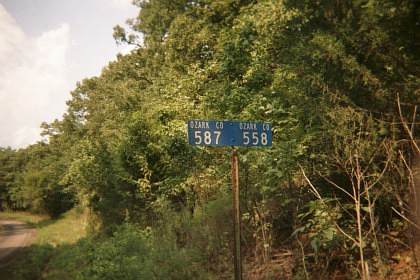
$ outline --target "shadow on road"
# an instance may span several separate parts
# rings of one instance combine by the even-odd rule
[[[30,229],[34,229],[35,228],[31,225],[27,224],[17,224],[13,222],[7,222],[1,224],[0,235],[0,242],[2,241],[1,238],[13,235],[18,235],[26,232]]]

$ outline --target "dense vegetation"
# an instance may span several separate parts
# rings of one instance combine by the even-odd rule
[[[48,213],[54,218],[76,205],[89,210],[90,237],[71,247],[62,270],[78,267],[77,279],[229,279],[232,270],[229,169],[229,148],[197,148],[187,145],[185,121],[192,118],[208,119],[262,120],[273,123],[273,147],[269,149],[240,149],[241,195],[245,273],[254,279],[331,279],[340,275],[351,279],[389,276],[394,253],[409,243],[415,182],[410,171],[411,162],[420,154],[414,138],[418,133],[420,94],[420,3],[412,0],[321,1],[299,0],[153,0],[147,1],[137,0],[133,3],[140,8],[138,17],[128,20],[130,31],[116,26],[113,34],[118,43],[136,45],[136,49],[106,66],[100,76],[86,79],[79,83],[71,94],[67,110],[62,119],[42,126],[45,140],[20,150],[0,149],[0,208]]]

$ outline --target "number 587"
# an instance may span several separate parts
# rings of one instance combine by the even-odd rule
[[[218,145],[219,143],[221,132],[219,131],[212,131],[214,132],[208,131],[202,131],[198,130],[194,132],[194,134],[195,144],[198,145],[202,144],[209,145]]]

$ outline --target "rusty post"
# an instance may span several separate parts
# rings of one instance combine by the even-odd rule
[[[233,211],[234,231],[234,270],[235,280],[242,280],[242,271],[241,248],[241,221],[239,199],[239,172],[238,155],[237,150],[233,147],[232,154],[231,164],[232,186],[232,196],[233,206],[232,213]]]

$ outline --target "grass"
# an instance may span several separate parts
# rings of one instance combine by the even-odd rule
[[[186,221],[181,223],[178,219],[184,219],[184,215],[177,217],[178,213],[168,213],[167,224],[160,226],[155,229],[149,228],[143,230],[137,225],[124,224],[117,227],[113,235],[107,236],[85,235],[86,214],[76,210],[71,210],[58,219],[39,219],[34,225],[38,231],[38,235],[34,244],[19,253],[12,263],[0,272],[0,279],[19,280],[71,280],[78,279],[82,280],[101,279],[221,279],[214,276],[206,264],[209,255],[199,248],[208,248],[206,236],[209,232],[206,227],[203,232],[197,233],[197,239],[200,243],[197,248],[195,243],[188,245],[179,245],[177,231],[181,227],[190,228]],[[20,218],[28,218],[24,213]]]
[[[55,220],[43,220],[36,224],[37,230],[37,235],[34,243],[40,245],[49,244],[55,247],[55,246],[65,244],[73,244],[86,235],[85,224],[85,216],[81,213],[74,209],[64,214],[59,218]]]
[[[0,219],[5,219],[21,221],[32,225],[35,225],[41,222],[49,219],[48,216],[44,215],[30,214],[32,213],[17,211],[19,212],[15,212],[8,211],[4,212],[0,212]]]
[[[85,215],[75,208],[69,211],[56,219],[51,219],[44,215],[40,215],[23,212],[0,212],[0,219],[18,220],[32,225],[38,230],[33,244],[42,245],[48,244],[54,246],[65,244],[73,244],[86,235],[85,224]]]
[[[79,240],[86,236],[86,214],[76,208],[69,211],[56,219],[51,219],[46,216],[33,214],[24,212],[0,212],[0,219],[18,220],[33,225],[37,230],[36,236],[31,246],[25,249],[6,267],[0,270],[0,279],[14,279],[18,280],[35,279],[44,279],[43,275],[50,269],[50,262],[56,257],[67,253],[68,249]],[[59,279],[63,280],[68,279],[62,275]]]

